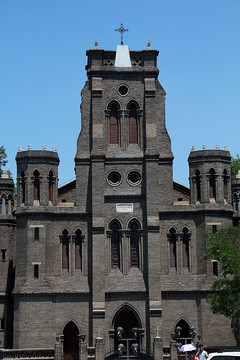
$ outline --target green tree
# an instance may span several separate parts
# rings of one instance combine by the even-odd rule
[[[8,161],[7,160],[7,156],[6,151],[4,146],[2,146],[4,145],[0,146],[0,174],[1,176],[2,172],[3,169],[1,168],[5,167]],[[7,172],[7,173],[9,177],[11,177],[11,173],[8,169]]]
[[[240,171],[240,161],[239,154],[236,154],[236,155],[235,159],[233,156],[231,159],[231,177],[234,178],[235,178],[238,172],[239,169]]]
[[[214,282],[207,297],[207,301],[210,305],[213,312],[214,313],[223,315],[230,319],[233,333],[236,341],[236,345],[240,346],[240,226],[233,226],[220,230],[214,234],[208,233],[204,234],[208,241],[208,248],[202,256],[203,259],[213,259],[218,261],[222,268],[222,276]]]
[[[7,161],[6,159],[7,157],[6,151],[3,145],[1,146],[0,147],[0,169],[1,171],[3,166],[4,167],[6,165]]]

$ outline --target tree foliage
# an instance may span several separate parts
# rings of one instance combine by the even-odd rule
[[[236,154],[236,155],[235,159],[233,156],[231,159],[231,177],[234,178],[235,178],[238,172],[239,169],[240,171],[240,159],[239,154]]]
[[[7,161],[6,159],[7,157],[6,151],[3,145],[1,146],[0,147],[0,169],[1,171],[3,166],[4,167],[6,165]]]
[[[7,156],[6,151],[4,146],[2,146],[4,145],[0,146],[0,176],[2,173],[3,167],[6,166],[7,162],[8,162],[7,160]],[[8,169],[7,172],[7,173],[9,177],[12,177],[11,173]]]
[[[206,259],[213,259],[218,261],[222,268],[222,276],[214,282],[207,297],[207,301],[210,305],[213,313],[224,315],[231,320],[232,328],[235,339],[238,347],[240,344],[240,226],[232,226],[225,229],[220,230],[213,234],[208,233],[204,235],[208,238],[208,248],[201,258]]]

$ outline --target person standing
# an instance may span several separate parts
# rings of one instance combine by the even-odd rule
[[[203,345],[201,344],[199,344],[199,350],[196,355],[197,358],[198,356],[199,360],[206,360],[208,357],[208,353],[204,350],[203,349]]]

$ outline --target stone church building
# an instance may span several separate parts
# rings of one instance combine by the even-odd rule
[[[5,358],[92,359],[100,360],[135,355],[144,359],[175,359],[177,355],[175,343],[203,342],[207,350],[235,345],[230,320],[212,313],[205,297],[211,285],[222,273],[217,261],[205,261],[200,258],[206,248],[205,231],[213,232],[239,222],[239,210],[240,176],[235,179],[232,188],[230,174],[231,155],[227,149],[192,149],[189,155],[189,189],[173,181],[173,157],[170,138],[165,125],[165,91],[158,80],[157,51],[148,43],[146,50],[130,51],[126,45],[119,45],[116,51],[101,50],[96,43],[94,48],[87,51],[87,80],[81,94],[81,130],[77,140],[75,163],[76,180],[58,188],[58,171],[59,159],[56,149],[49,151],[43,146],[42,150],[19,150],[16,155],[17,171],[17,198],[15,207],[13,200],[14,182],[3,172],[0,182],[0,357]]]

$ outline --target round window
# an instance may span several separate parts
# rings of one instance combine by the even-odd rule
[[[128,173],[128,182],[132,185],[138,185],[141,181],[141,174],[137,171],[132,171]]]
[[[110,185],[115,186],[119,185],[121,181],[121,177],[122,178],[120,173],[117,171],[113,171],[109,173],[108,176],[108,183],[109,181]]]
[[[128,94],[129,90],[129,88],[125,85],[120,85],[118,89],[119,94],[122,96],[126,96]]]

